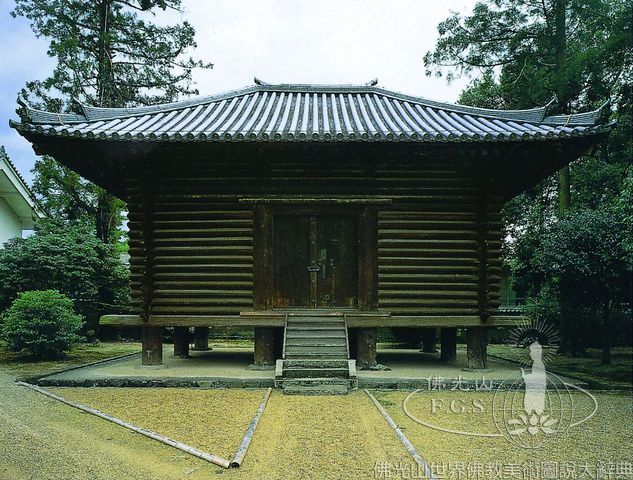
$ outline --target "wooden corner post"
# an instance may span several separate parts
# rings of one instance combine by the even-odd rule
[[[142,181],[136,183],[140,187],[132,193],[138,197],[138,201],[141,205],[142,218],[141,237],[143,249],[142,279],[141,283],[142,297],[142,309],[141,314],[144,324],[142,328],[142,365],[147,366],[163,365],[163,349],[162,328],[149,324],[152,312],[154,291],[153,279],[154,275],[154,233],[153,228],[154,200],[149,185]]]
[[[253,211],[253,288],[253,310],[266,310],[271,308],[270,301],[270,291],[272,279],[270,277],[271,270],[269,265],[272,245],[272,217],[263,204],[255,204]],[[254,331],[254,366],[259,367],[275,366],[275,344],[277,336],[274,327],[256,327]]]
[[[365,311],[373,311],[378,309],[378,213],[376,205],[366,205],[360,216],[359,241],[360,257],[359,274],[359,309]],[[377,328],[358,328],[355,333],[356,344],[355,348],[357,368],[362,369],[370,369],[377,366],[377,353],[376,349],[377,337]]]
[[[491,193],[492,186],[489,182],[485,168],[481,174],[478,195],[478,207],[477,216],[478,228],[477,232],[478,248],[478,300],[479,316],[482,324],[488,321],[490,315],[488,307],[489,286],[488,269],[488,236],[489,232],[488,217],[488,199]],[[487,355],[488,329],[484,327],[471,327],[467,329],[467,352],[468,368],[475,369],[487,369]]]

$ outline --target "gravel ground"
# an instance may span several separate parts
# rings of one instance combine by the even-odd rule
[[[412,465],[410,457],[362,390],[339,397],[311,397],[285,396],[279,391],[273,392],[242,467],[238,469],[225,470],[55,401],[13,383],[13,377],[0,370],[0,479],[14,480],[191,479],[214,478],[219,475],[229,479],[343,479],[408,478],[404,476],[375,476],[375,464]],[[504,439],[468,437],[435,431],[414,422],[402,412],[402,403],[408,392],[390,391],[374,393],[426,460],[437,465],[458,462],[488,464],[524,464],[529,461],[572,462],[576,465],[628,461],[633,457],[633,405],[630,394],[597,393],[598,411],[595,417],[535,451],[514,447]],[[57,393],[227,458],[232,456],[265,390],[126,389],[104,388],[79,389],[56,388]],[[494,432],[494,426],[486,415],[443,413],[435,419],[445,427]],[[430,419],[429,406],[430,395],[446,402],[456,397],[454,392],[425,392],[413,398],[409,408],[421,419]],[[579,414],[590,411],[590,406],[578,396],[573,402]],[[477,392],[485,411],[490,408],[492,394]]]
[[[255,434],[243,466],[238,470],[229,470],[224,475],[230,478],[261,479],[374,479],[374,464],[378,461],[400,462],[409,460],[408,454],[370,400],[362,391],[355,391],[345,396],[319,397],[286,396],[276,390],[271,397]]]
[[[93,416],[86,414],[13,383],[13,377],[0,369],[0,480],[108,480],[117,479],[142,480],[209,479],[219,468]]]
[[[48,390],[70,400],[95,408],[138,426],[150,429],[204,451],[231,460],[241,441],[246,429],[256,412],[265,390],[232,389],[228,390],[209,390],[166,388],[48,388]]]
[[[360,391],[339,397],[310,397],[286,396],[275,390],[260,422],[244,464],[240,469],[224,470],[95,417],[84,413],[14,384],[12,377],[0,371],[0,479],[66,480],[137,479],[196,479],[222,477],[241,479],[372,479],[376,461],[407,462],[408,455],[368,398]],[[55,392],[65,397],[94,407],[216,454],[231,458],[265,390],[124,389],[108,388],[54,388]],[[147,405],[143,415],[137,405]]]
[[[568,429],[564,434],[553,437],[536,449],[528,449],[515,446],[502,437],[488,438],[458,435],[435,430],[418,424],[405,415],[402,406],[404,400],[410,392],[395,391],[374,393],[377,398],[411,441],[418,449],[427,462],[439,465],[442,469],[450,463],[465,462],[466,466],[480,463],[486,467],[496,463],[507,465],[517,463],[521,465],[544,462],[563,463],[569,462],[577,467],[584,465],[594,467],[601,462],[630,462],[633,457],[633,399],[630,393],[593,392],[598,404],[596,415],[584,423]],[[408,405],[410,413],[420,420],[449,429],[486,433],[497,433],[490,411],[493,394],[478,392],[463,393],[455,392],[421,392],[413,397]],[[593,403],[583,394],[573,393],[574,421],[584,417],[592,411]],[[452,399],[463,400],[467,411],[463,413],[451,413],[448,409]],[[484,413],[473,413],[472,402],[475,398],[480,399]],[[442,402],[441,413],[432,414],[432,402],[434,398],[436,406]],[[461,402],[454,405],[455,411],[461,411]],[[576,478],[597,478],[580,475]],[[480,478],[498,478],[485,475]],[[574,478],[557,476],[548,478]],[[610,478],[633,478],[629,476]],[[538,475],[530,478],[543,478]]]

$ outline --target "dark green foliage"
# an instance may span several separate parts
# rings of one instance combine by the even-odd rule
[[[74,312],[72,300],[55,290],[21,292],[2,316],[2,338],[6,341],[9,350],[23,353],[41,359],[54,358],[59,356],[70,349],[73,342],[78,338],[77,334],[82,325],[82,318]]]
[[[98,238],[109,243],[117,243],[123,234],[119,228],[123,220],[122,211],[125,207],[124,202],[107,194],[94,184],[84,179],[78,174],[58,163],[51,156],[44,156],[37,159],[33,170],[34,178],[32,189],[36,196],[40,205],[48,217],[70,221],[94,222],[95,229],[100,229],[96,233]]]
[[[620,81],[623,69],[629,68],[633,62],[633,52],[631,48],[631,16],[633,8],[629,0],[546,0],[537,2],[529,0],[485,0],[476,4],[471,15],[453,14],[438,25],[439,39],[434,51],[425,53],[424,61],[427,74],[445,75],[449,80],[460,75],[494,70],[500,73],[500,88],[504,99],[512,108],[525,108],[545,103],[557,94],[561,112],[608,98],[613,85]]]
[[[50,39],[48,55],[57,59],[57,64],[51,76],[45,80],[29,82],[24,93],[31,94],[48,107],[60,110],[78,107],[71,102],[75,98],[92,105],[109,106],[130,106],[170,101],[181,95],[198,94],[197,90],[191,87],[192,70],[196,68],[211,68],[211,64],[187,56],[186,51],[196,48],[194,28],[187,22],[175,25],[161,26],[147,20],[148,14],[159,10],[180,9],[181,0],[146,1],[102,0],[91,1],[81,0],[17,0],[13,15],[22,16],[31,21],[31,27],[36,36]],[[62,99],[51,97],[53,90],[62,94]]]
[[[542,325],[557,325],[560,315],[560,305],[558,293],[554,287],[548,284],[535,295],[527,300],[523,310],[523,314],[530,318],[535,324]]]
[[[108,107],[126,107],[174,100],[180,95],[198,94],[192,86],[192,71],[196,68],[212,68],[211,64],[190,57],[186,53],[196,47],[193,27],[187,22],[175,25],[160,26],[147,19],[149,15],[161,10],[180,8],[181,0],[51,0],[16,0],[12,15],[28,18],[35,36],[50,39],[48,55],[57,59],[57,65],[49,78],[28,82],[22,94],[35,104],[50,111],[82,111],[76,100],[87,104]],[[123,203],[50,158],[45,157],[36,163],[34,170],[34,190],[48,215],[67,220],[90,218],[94,221],[96,236],[105,242],[118,242]]]
[[[129,281],[129,273],[121,263],[113,245],[106,244],[97,239],[90,228],[82,224],[63,224],[56,222],[41,222],[38,227],[36,234],[26,239],[16,238],[8,241],[0,252],[0,310],[8,307],[21,291],[56,289],[72,299],[76,311],[87,320],[86,329],[97,330],[99,317],[104,314],[123,311],[129,303],[128,291]]]
[[[461,92],[458,103],[465,105],[475,106],[483,108],[498,109],[507,109],[506,101],[503,97],[501,86],[495,79],[491,71],[485,71],[481,78],[474,79],[469,87]]]
[[[504,209],[505,231],[504,256],[511,269],[513,285],[519,296],[529,298],[526,311],[538,316],[556,314],[551,292],[556,292],[560,309],[559,316],[563,350],[582,352],[581,342],[595,337],[596,325],[603,325],[602,330],[609,333],[610,315],[614,305],[630,302],[633,201],[633,123],[633,3],[627,0],[545,0],[541,2],[526,0],[482,0],[469,15],[454,13],[438,26],[440,37],[435,49],[424,56],[427,74],[446,75],[449,81],[456,76],[481,73],[460,96],[460,103],[492,108],[529,108],[547,103],[554,95],[559,98],[554,111],[569,113],[595,108],[609,100],[615,109],[610,118],[618,122],[606,143],[600,146],[591,156],[580,159],[570,166],[570,190],[563,187],[566,174],[544,180],[540,185],[509,202]],[[602,338],[604,353],[610,348],[610,339]]]
[[[582,297],[588,298],[588,302],[600,302],[612,297],[624,286],[622,280],[630,267],[632,258],[628,258],[624,243],[625,226],[622,218],[610,211],[599,211],[592,209],[581,209],[572,212],[559,221],[550,226],[541,244],[536,251],[536,262],[541,271],[549,276],[562,278],[566,282],[574,286],[574,289],[580,297],[577,301],[582,303]]]

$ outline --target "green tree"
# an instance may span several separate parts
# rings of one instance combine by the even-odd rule
[[[71,348],[73,342],[78,339],[77,334],[82,325],[81,315],[74,314],[72,300],[55,290],[44,291],[27,291],[20,294],[2,316],[3,322],[0,331],[10,350],[24,353],[34,357],[43,359],[59,357]]]
[[[609,97],[633,63],[633,51],[631,47],[631,19],[633,8],[630,0],[485,0],[476,4],[471,15],[453,14],[438,25],[439,38],[435,50],[425,53],[424,60],[427,75],[435,74],[441,77],[447,69],[447,79],[480,71],[500,71],[502,97],[510,108],[526,108],[545,103],[555,95],[558,113],[568,114]],[[570,171],[566,167],[559,174],[559,208],[562,213],[570,207]],[[485,82],[477,86],[479,91],[486,86]]]
[[[476,4],[471,15],[453,14],[438,25],[440,37],[435,49],[426,53],[424,60],[427,74],[445,75],[449,81],[458,76],[480,74],[461,95],[460,102],[482,107],[527,108],[546,103],[555,95],[557,113],[570,113],[595,107],[608,99],[617,107],[613,117],[619,121],[606,146],[601,146],[594,155],[573,163],[571,169],[566,169],[508,203],[504,210],[506,229],[512,241],[505,244],[505,256],[511,266],[515,286],[528,296],[537,297],[543,288],[559,290],[561,297],[561,351],[577,352],[581,349],[577,342],[579,337],[571,332],[577,322],[570,308],[576,296],[566,298],[567,279],[553,277],[554,273],[539,268],[537,254],[549,234],[553,234],[558,217],[563,219],[570,208],[612,211],[613,202],[622,197],[622,189],[631,175],[630,169],[632,148],[631,112],[633,75],[633,32],[632,26],[633,4],[626,0],[486,0]]]
[[[552,224],[536,252],[537,266],[550,277],[560,279],[560,289],[571,293],[577,298],[576,304],[587,306],[595,311],[602,309],[602,364],[611,364],[611,312],[614,299],[620,298],[628,286],[623,280],[630,271],[632,259],[628,253],[626,246],[624,218],[613,211],[599,211],[592,209],[581,209],[571,212],[559,221]]]
[[[104,107],[121,107],[170,101],[180,96],[199,93],[192,86],[192,71],[197,68],[211,68],[212,65],[187,55],[187,51],[195,48],[195,29],[187,22],[175,25],[161,26],[150,21],[155,12],[181,8],[181,0],[15,0],[16,6],[11,15],[27,17],[36,36],[50,39],[48,55],[57,59],[57,64],[49,78],[28,82],[22,93],[32,102],[52,111],[72,111],[80,108],[76,101]],[[63,166],[55,165],[48,158],[37,162],[34,170],[36,190],[46,211],[71,219],[86,216],[94,217],[97,237],[104,241],[115,241],[123,204],[99,188],[82,180]]]
[[[114,245],[102,242],[92,234],[92,229],[84,223],[42,221],[38,223],[36,233],[28,238],[15,238],[8,241],[0,251],[0,311],[8,307],[21,292],[31,290],[58,290],[73,300],[76,311],[87,320],[86,329],[97,331],[99,317],[105,313],[122,312],[129,304],[129,272],[122,264]]]

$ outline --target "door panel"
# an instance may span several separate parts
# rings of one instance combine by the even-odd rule
[[[324,216],[317,219],[317,263],[320,267],[317,281],[316,306],[321,308],[332,307],[356,307],[358,290],[358,217],[346,216],[334,217]]]
[[[273,215],[274,264],[273,279],[274,286],[273,303],[274,308],[310,307],[325,308],[357,307],[359,264],[359,232],[358,217],[349,215],[334,216],[316,215]]]
[[[287,215],[276,215],[273,219],[274,251],[273,269],[274,283],[273,306],[277,308],[304,307],[310,306],[310,274],[306,267],[310,264],[310,217]]]

